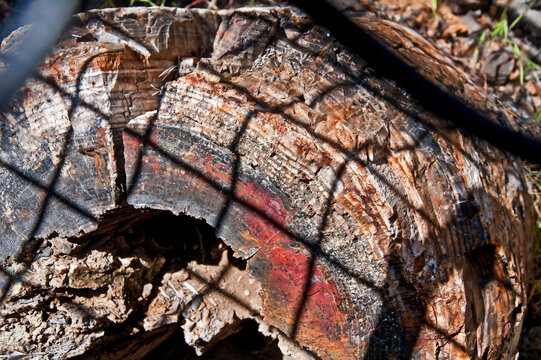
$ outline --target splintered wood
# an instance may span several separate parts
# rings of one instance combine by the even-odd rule
[[[4,290],[0,321],[0,353],[62,359],[80,355],[87,358],[142,359],[181,326],[186,342],[202,354],[239,329],[247,318],[257,321],[260,332],[277,340],[284,357],[335,359],[420,359],[515,358],[527,297],[526,285],[534,221],[532,196],[522,163],[430,114],[391,81],[383,78],[302,14],[289,8],[248,9],[231,11],[131,8],[94,11],[76,16],[74,25],[1,116],[0,185],[0,250]],[[501,108],[423,39],[393,23],[361,16],[355,21],[431,79],[503,124],[514,125],[510,112]],[[167,212],[203,220],[214,227],[221,244],[187,220],[165,224],[156,220]],[[25,34],[17,31],[2,43],[2,53],[9,53]]]

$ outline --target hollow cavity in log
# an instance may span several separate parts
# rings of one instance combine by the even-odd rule
[[[85,358],[122,359],[139,359],[153,351],[159,353],[167,350],[159,345],[167,340],[179,346],[171,346],[168,351],[180,351],[186,342],[200,355],[210,350],[212,355],[220,351],[224,357],[229,351],[239,357],[244,349],[247,355],[261,351],[282,355],[277,344],[287,353],[303,353],[280,332],[265,325],[261,317],[260,283],[246,272],[246,262],[233,257],[224,243],[215,237],[213,228],[202,221],[186,216],[176,216],[166,211],[124,209],[106,215],[95,232],[76,238],[52,237],[44,241],[34,250],[36,255],[31,264],[23,264],[12,259],[4,262],[5,270],[16,272],[19,267],[29,266],[21,282],[13,286],[6,302],[3,306],[0,327],[7,330],[0,333],[0,341],[3,353],[53,356],[57,358],[80,356]],[[221,341],[248,327],[244,334],[259,332],[258,327],[252,319],[258,321],[267,337],[252,334],[252,340],[260,342],[239,347],[236,338],[221,343],[222,350],[211,349]],[[48,288],[37,290],[45,282]]]

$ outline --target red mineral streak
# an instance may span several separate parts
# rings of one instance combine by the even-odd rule
[[[349,342],[347,330],[347,317],[339,308],[342,298],[336,284],[329,277],[325,276],[324,271],[320,266],[316,266],[312,275],[306,295],[303,292],[306,285],[310,261],[304,251],[286,246],[265,246],[254,258],[254,262],[266,260],[270,262],[270,270],[267,276],[260,276],[259,280],[263,283],[264,316],[270,323],[280,328],[287,333],[293,328],[295,318],[302,300],[306,296],[304,307],[299,320],[297,338],[304,341],[310,340],[314,346],[335,358],[352,353],[352,349],[347,349]],[[316,337],[319,341],[313,341]]]
[[[295,316],[302,301],[304,288],[308,280],[310,261],[306,251],[290,246],[293,240],[280,228],[286,225],[288,213],[280,196],[268,194],[258,183],[238,184],[238,196],[252,205],[266,216],[247,210],[244,217],[248,230],[241,234],[246,241],[258,244],[261,249],[251,261],[256,269],[258,262],[266,262],[270,267],[268,274],[256,274],[264,285],[263,297],[265,304],[264,313],[268,321],[279,327],[284,331],[291,329],[295,320]],[[320,338],[319,346],[326,352],[345,351],[345,344],[349,344],[346,315],[338,309],[342,298],[334,281],[325,275],[321,266],[316,265],[311,277],[306,297],[306,303],[300,318],[298,337],[306,339]]]
[[[231,167],[227,164],[220,162],[215,161],[215,159],[212,155],[208,154],[204,159],[203,164],[203,169],[205,174],[209,176],[209,178],[223,181],[225,179],[228,183],[232,179],[231,172],[230,174]]]
[[[279,192],[272,192],[262,186],[262,182],[250,181],[241,178],[237,180],[235,188],[235,202],[239,203],[237,216],[241,216],[243,220],[235,222],[245,226],[240,230],[241,242],[228,242],[236,252],[254,247],[260,249],[249,261],[249,268],[253,276],[263,283],[262,297],[264,302],[263,314],[268,322],[286,332],[290,332],[294,324],[296,315],[302,300],[310,263],[309,253],[297,239],[293,239],[286,232],[288,220],[293,217],[288,211],[287,201],[281,198]],[[340,309],[340,303],[344,301],[335,282],[325,274],[325,268],[321,265],[315,265],[310,281],[305,303],[299,322],[297,338],[313,345],[317,349],[333,358],[339,358],[354,353],[348,337],[347,317]],[[231,165],[223,162],[209,153],[202,159],[193,154],[185,154],[191,165],[201,170],[206,178],[231,186]],[[128,157],[136,155],[140,147],[138,139],[125,134],[125,150]],[[164,173],[158,157],[147,154],[144,160],[151,172],[158,174]],[[296,243],[302,246],[291,246]]]

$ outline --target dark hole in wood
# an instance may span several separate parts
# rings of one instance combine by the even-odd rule
[[[190,346],[185,343],[181,328],[177,329],[171,336],[144,358],[144,360],[162,359],[167,360],[171,359],[180,360],[247,360],[251,359],[272,360],[281,360],[283,356],[277,345],[278,341],[266,336],[259,332],[257,323],[253,320],[247,320],[242,323],[239,331],[232,335],[217,343],[208,351],[200,357],[195,352]]]
[[[151,257],[165,257],[166,261],[162,271],[154,277],[153,283],[157,285],[164,272],[173,272],[186,267],[191,260],[206,265],[218,265],[224,251],[228,254],[229,264],[242,270],[246,270],[246,261],[233,257],[231,251],[215,234],[215,228],[208,224],[203,220],[184,215],[175,215],[169,211],[147,210],[138,210],[131,208],[123,208],[105,215],[101,220],[96,231],[69,240],[79,245],[69,254],[75,258],[83,259],[94,250],[104,251],[118,257],[128,257],[139,254],[145,254]],[[130,335],[129,327],[138,327],[146,309],[147,301],[142,301],[126,322],[104,328],[111,338],[97,344],[79,358],[84,359],[107,354],[113,359],[121,347],[137,348],[137,343],[145,344],[151,339],[157,346],[150,354],[146,355],[145,359],[258,359],[259,354],[267,359],[282,358],[277,342],[258,333],[255,321],[239,322],[239,332],[219,342],[210,349],[210,355],[198,356],[193,348],[186,344],[179,323],[166,325],[150,332],[139,331],[137,335]],[[42,248],[38,250],[38,257],[42,252],[50,250],[50,245],[43,244]],[[91,291],[84,289],[85,295],[92,296]],[[74,293],[84,290],[68,289]],[[139,358],[140,354],[133,358]]]
[[[195,218],[185,215],[175,215],[169,211],[149,210],[138,210],[131,208],[124,208],[107,214],[100,222],[96,231],[70,240],[81,245],[74,255],[83,257],[92,249],[98,249],[110,252],[114,255],[128,255],[134,252],[137,248],[141,248],[149,255],[162,255],[183,266],[194,259],[198,264],[216,265],[220,262],[221,253],[228,248],[215,234],[215,229],[204,220]],[[229,250],[229,262],[242,270],[246,270],[246,261],[233,257]]]

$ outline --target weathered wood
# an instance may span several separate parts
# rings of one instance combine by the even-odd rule
[[[132,8],[100,10],[78,15],[74,26],[39,70],[40,76],[29,81],[2,116],[0,186],[2,219],[0,252],[5,270],[21,279],[7,290],[0,320],[0,353],[50,353],[52,358],[101,355],[105,358],[141,358],[172,332],[170,324],[181,323],[187,342],[201,353],[238,328],[242,319],[256,319],[263,333],[278,339],[281,350],[292,358],[373,359],[514,358],[526,304],[526,282],[534,212],[529,187],[521,162],[433,117],[390,81],[379,76],[303,15],[289,8],[224,12]],[[417,35],[389,22],[359,16],[359,25],[372,32],[429,77],[476,107],[487,109],[496,121],[515,126],[510,114],[468,81],[466,76]],[[158,209],[204,219],[247,266],[238,268],[219,245],[205,244],[198,230],[188,237],[185,223],[157,222]],[[1,47],[5,53],[24,35],[15,33]],[[200,245],[201,253],[188,250]]]

